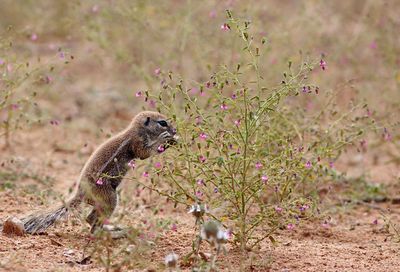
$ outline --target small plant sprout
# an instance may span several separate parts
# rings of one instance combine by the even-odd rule
[[[165,264],[169,271],[177,271],[178,267],[178,262],[179,256],[173,252],[173,253],[168,254],[165,258]]]
[[[203,221],[203,217],[207,212],[208,214],[208,209],[207,205],[203,204],[195,204],[191,206],[188,212],[189,213],[191,213],[196,219],[195,223],[196,225],[202,222]]]

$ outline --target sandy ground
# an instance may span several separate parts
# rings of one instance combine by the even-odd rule
[[[400,225],[400,205],[385,203],[376,204],[372,203],[358,205],[336,206],[332,202],[325,206],[331,217],[328,225],[323,225],[320,220],[302,222],[292,230],[281,230],[276,237],[277,244],[273,245],[269,242],[262,243],[259,249],[249,252],[245,259],[241,261],[238,251],[233,245],[227,245],[228,253],[218,258],[218,265],[221,271],[239,271],[240,263],[246,265],[246,271],[399,271],[400,263],[400,244],[384,222],[382,214],[386,215],[393,223]],[[17,144],[13,151],[2,151],[0,159],[2,170],[17,169],[14,187],[0,191],[0,221],[11,215],[18,216],[28,213],[33,209],[42,209],[57,202],[59,194],[65,194],[71,186],[84,162],[101,138],[88,143],[83,133],[66,147],[65,139],[71,139],[69,133],[57,128],[49,129],[34,129],[29,133],[24,133],[16,139]],[[89,242],[87,226],[61,223],[51,229],[44,235],[17,237],[0,236],[0,271],[104,271],[103,267],[96,261],[78,264],[86,254],[85,249]],[[134,225],[152,217],[167,219],[177,222],[177,229],[167,228],[159,232],[160,237],[149,249],[137,258],[144,261],[137,266],[141,269],[132,268],[128,271],[163,271],[164,256],[172,251],[182,256],[190,252],[194,234],[194,221],[182,206],[177,208],[154,195],[132,198],[128,208],[126,222]],[[396,182],[399,168],[381,163],[371,174],[371,179],[384,183]],[[155,206],[161,209],[158,215],[153,216]],[[181,261],[182,271],[191,271]],[[125,184],[123,189],[130,193],[129,184]],[[47,181],[37,177],[50,176]],[[203,247],[204,253],[208,253],[211,249]]]

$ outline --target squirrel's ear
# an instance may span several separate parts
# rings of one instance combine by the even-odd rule
[[[147,118],[144,124],[146,126],[148,126],[150,122],[150,117],[147,117]]]

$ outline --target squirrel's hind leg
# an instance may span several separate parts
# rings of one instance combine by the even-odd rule
[[[94,207],[88,216],[87,215],[86,221],[90,224],[91,228],[91,233],[94,233],[97,229],[102,228],[105,230],[110,232],[113,238],[119,238],[126,237],[126,232],[120,228],[106,224],[105,223],[111,216],[115,209],[117,205],[118,201],[118,197],[116,192],[114,189],[110,189],[107,194],[97,194],[96,201]]]
[[[87,216],[86,220],[89,224],[91,227],[91,233],[92,233],[100,226],[100,222],[97,210],[94,207],[88,216]]]

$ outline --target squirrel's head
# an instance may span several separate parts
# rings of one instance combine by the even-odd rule
[[[137,150],[138,156],[142,159],[148,158],[152,155],[162,152],[163,150],[176,143],[178,138],[176,134],[176,129],[172,125],[170,121],[163,115],[157,112],[146,111],[140,113],[136,115],[133,121],[133,125],[137,133],[135,137],[139,137],[140,145],[140,150]]]

